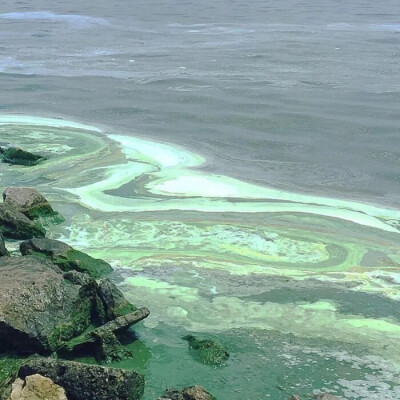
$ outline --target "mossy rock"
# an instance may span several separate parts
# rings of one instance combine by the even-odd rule
[[[40,155],[35,154],[24,150],[20,148],[12,147],[7,148],[0,148],[0,152],[1,158],[3,162],[15,165],[28,166],[32,166],[36,165],[42,161],[44,161],[46,158]]]
[[[23,255],[32,255],[41,258],[48,258],[62,270],[66,272],[73,270],[86,273],[96,279],[100,278],[112,272],[112,268],[108,263],[103,260],[94,258],[84,253],[73,248],[65,243],[57,240],[47,239],[33,239],[22,242],[20,246],[20,250]]]
[[[18,371],[22,363],[26,361],[26,358],[19,357],[14,355],[2,354],[0,357],[0,399],[8,398],[12,383],[14,382],[18,375]]]
[[[43,354],[50,354],[75,336],[81,334],[89,325],[91,321],[93,298],[82,286],[73,284],[64,279],[60,269],[47,261],[44,262],[28,255],[27,257],[0,257],[0,352],[13,351],[28,354],[38,353]]]
[[[221,365],[225,364],[229,357],[227,349],[215,341],[211,339],[199,339],[192,335],[187,335],[181,338],[189,343],[189,347],[195,359],[205,364],[217,365]]]
[[[17,210],[9,204],[5,203],[0,203],[0,230],[5,238],[8,238],[22,240],[38,237],[45,237],[46,232],[42,225],[37,221],[32,221],[22,213]]]

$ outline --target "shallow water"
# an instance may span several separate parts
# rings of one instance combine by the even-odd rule
[[[48,234],[112,263],[116,270],[113,278],[133,302],[150,307],[152,316],[138,329],[141,339],[136,359],[124,365],[145,371],[147,379],[146,400],[154,399],[165,387],[202,383],[220,399],[285,399],[292,393],[308,394],[316,389],[327,390],[349,399],[399,399],[399,294],[400,159],[399,2],[373,3],[366,0],[352,4],[343,1],[301,2],[295,1],[209,2],[89,2],[41,0],[38,4],[5,0],[0,11],[0,143],[17,145],[48,155],[49,161],[30,169],[0,164],[0,187],[17,184],[37,186],[67,219],[65,225],[52,228]],[[195,362],[187,351],[187,343],[179,339],[188,331],[217,338],[232,351],[227,366],[216,369]]]

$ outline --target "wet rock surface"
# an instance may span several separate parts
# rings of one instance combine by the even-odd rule
[[[125,370],[92,365],[69,361],[63,361],[46,358],[37,358],[29,361],[21,366],[18,374],[21,379],[34,374],[39,374],[51,379],[56,384],[62,386],[65,390],[69,400],[109,400],[113,399],[124,400],[137,400],[143,395],[144,387],[144,376],[132,370]]]
[[[117,318],[89,332],[83,334],[75,338],[68,342],[58,350],[60,355],[65,355],[73,353],[90,344],[99,344],[101,348],[100,352],[104,354],[103,360],[104,359],[108,360],[114,357],[117,361],[121,357],[129,357],[129,353],[122,354],[120,346],[121,345],[115,336],[115,334],[126,329],[148,317],[150,313],[147,308],[143,307],[129,314]],[[113,356],[113,350],[114,349],[115,353]]]
[[[104,276],[113,270],[109,264],[103,260],[94,258],[78,250],[76,250],[67,244],[57,240],[48,239],[42,238],[44,239],[35,239],[24,241],[20,246],[20,250],[23,255],[34,255],[43,258],[47,258],[62,269],[60,270],[67,271],[75,270],[77,271],[86,273],[96,279]]]
[[[28,187],[7,187],[3,194],[3,199],[4,203],[8,204],[18,211],[22,213],[30,219],[46,219],[50,218],[55,222],[61,222],[63,219],[52,207],[45,197],[36,190],[36,189]]]
[[[9,204],[5,203],[0,203],[0,230],[5,238],[18,239],[22,239],[22,240],[34,238],[40,238],[45,236],[45,229],[39,224],[31,220],[22,213],[17,210]]]
[[[197,386],[186,387],[181,391],[174,389],[167,389],[162,397],[161,397],[156,400],[216,400],[216,398],[208,392],[201,386],[195,385]]]
[[[215,341],[211,339],[199,339],[192,335],[185,335],[182,339],[188,342],[189,348],[195,359],[205,364],[222,365],[228,360],[229,356],[227,349]]]
[[[53,351],[64,343],[85,330],[90,323],[91,317],[92,299],[83,291],[81,286],[68,283],[64,278],[59,268],[50,263],[30,257],[0,257],[0,351],[13,349],[29,353],[38,352],[44,353]]]
[[[9,163],[9,164],[25,166],[33,166],[45,160],[46,158],[40,155],[32,153],[28,151],[15,147],[11,147],[5,148],[0,147],[0,155],[2,162]]]
[[[137,309],[134,305],[127,301],[125,297],[121,291],[112,283],[110,279],[106,278],[100,281],[98,285],[98,294],[103,303],[105,307],[105,313],[108,320],[111,320],[121,316],[125,315],[134,311]]]

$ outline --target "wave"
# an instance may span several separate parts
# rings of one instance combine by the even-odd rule
[[[104,25],[110,25],[109,21],[103,18],[74,14],[56,14],[50,11],[32,11],[28,12],[16,12],[4,13],[0,14],[0,19],[9,20],[22,20],[45,21],[49,21],[62,22],[77,26]]]

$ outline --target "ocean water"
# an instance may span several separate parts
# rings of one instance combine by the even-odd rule
[[[399,305],[400,293],[400,4],[389,0],[383,4],[366,1],[274,2],[204,1],[88,2],[43,0],[35,2],[5,0],[0,7],[0,143],[16,145],[47,155],[49,161],[30,169],[0,165],[0,185],[36,186],[66,218],[66,224],[50,229],[49,235],[106,260],[115,267],[114,280],[133,303],[148,306],[153,314],[136,331],[142,341],[131,344],[136,357],[120,366],[142,370],[147,376],[145,400],[157,398],[165,387],[202,384],[221,400],[286,399],[293,393],[305,397],[320,390],[333,393],[343,399],[400,399]],[[215,338],[229,348],[231,356],[226,365],[216,368],[196,362],[181,337],[188,333]]]

